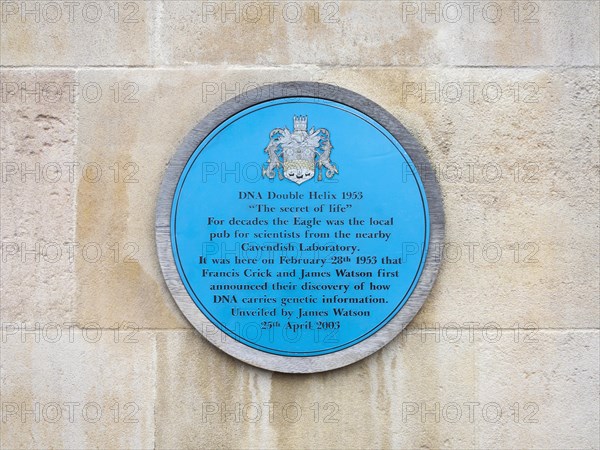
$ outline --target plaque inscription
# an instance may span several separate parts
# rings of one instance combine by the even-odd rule
[[[352,92],[329,86],[328,95],[273,96],[260,87],[256,96],[233,99],[211,114],[189,135],[169,165],[159,201],[156,232],[159,255],[166,281],[183,313],[206,338],[233,356],[258,366],[284,372],[317,372],[347,365],[375,351],[392,339],[416,314],[433,283],[439,262],[430,250],[443,239],[443,217],[438,187],[419,146],[393,117],[373,103]],[[296,83],[304,92],[328,87],[314,83]]]

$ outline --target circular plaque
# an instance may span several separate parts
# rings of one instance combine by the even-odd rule
[[[324,371],[350,364],[380,349],[401,331],[420,309],[434,281],[440,261],[436,251],[443,239],[444,218],[439,188],[422,148],[394,117],[371,101],[349,90],[318,83],[280,83],[252,90],[221,105],[190,132],[168,165],[158,203],[156,233],[159,258],[167,285],[184,315],[209,341],[231,355],[256,366],[282,372],[303,373]]]

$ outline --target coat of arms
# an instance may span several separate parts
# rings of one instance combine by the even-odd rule
[[[281,181],[284,177],[299,185],[313,178],[316,171],[318,171],[318,181],[322,180],[324,169],[326,178],[331,178],[338,173],[337,167],[331,162],[330,158],[332,147],[328,130],[323,128],[315,130],[313,126],[308,132],[308,116],[294,116],[294,127],[292,132],[286,127],[273,129],[270,133],[270,141],[264,152],[268,154],[267,166],[262,169],[263,176],[272,179],[277,175]]]

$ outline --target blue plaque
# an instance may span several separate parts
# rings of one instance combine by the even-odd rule
[[[418,311],[433,283],[439,262],[430,250],[443,239],[443,215],[438,188],[427,161],[416,141],[389,113],[359,95],[343,89],[315,83],[279,84],[259,89],[225,103],[191,131],[170,164],[163,185],[157,216],[157,243],[163,271],[171,292],[188,319],[206,338],[230,354],[257,366],[284,372],[311,372],[327,370],[349,364],[379,349],[400,332]]]

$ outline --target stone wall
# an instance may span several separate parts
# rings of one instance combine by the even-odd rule
[[[599,115],[598,111],[599,9],[598,1],[298,1],[294,2],[96,1],[1,1],[0,31],[2,192],[1,347],[1,448],[597,448],[599,444]],[[221,102],[262,84],[293,80],[326,82],[356,91],[388,109],[417,137],[434,165],[443,194],[447,226],[440,273],[432,293],[407,330],[373,356],[340,370],[305,377],[272,373],[241,363],[208,344],[185,320],[167,290],[159,268],[154,239],[155,202],[166,165],[186,132]]]

